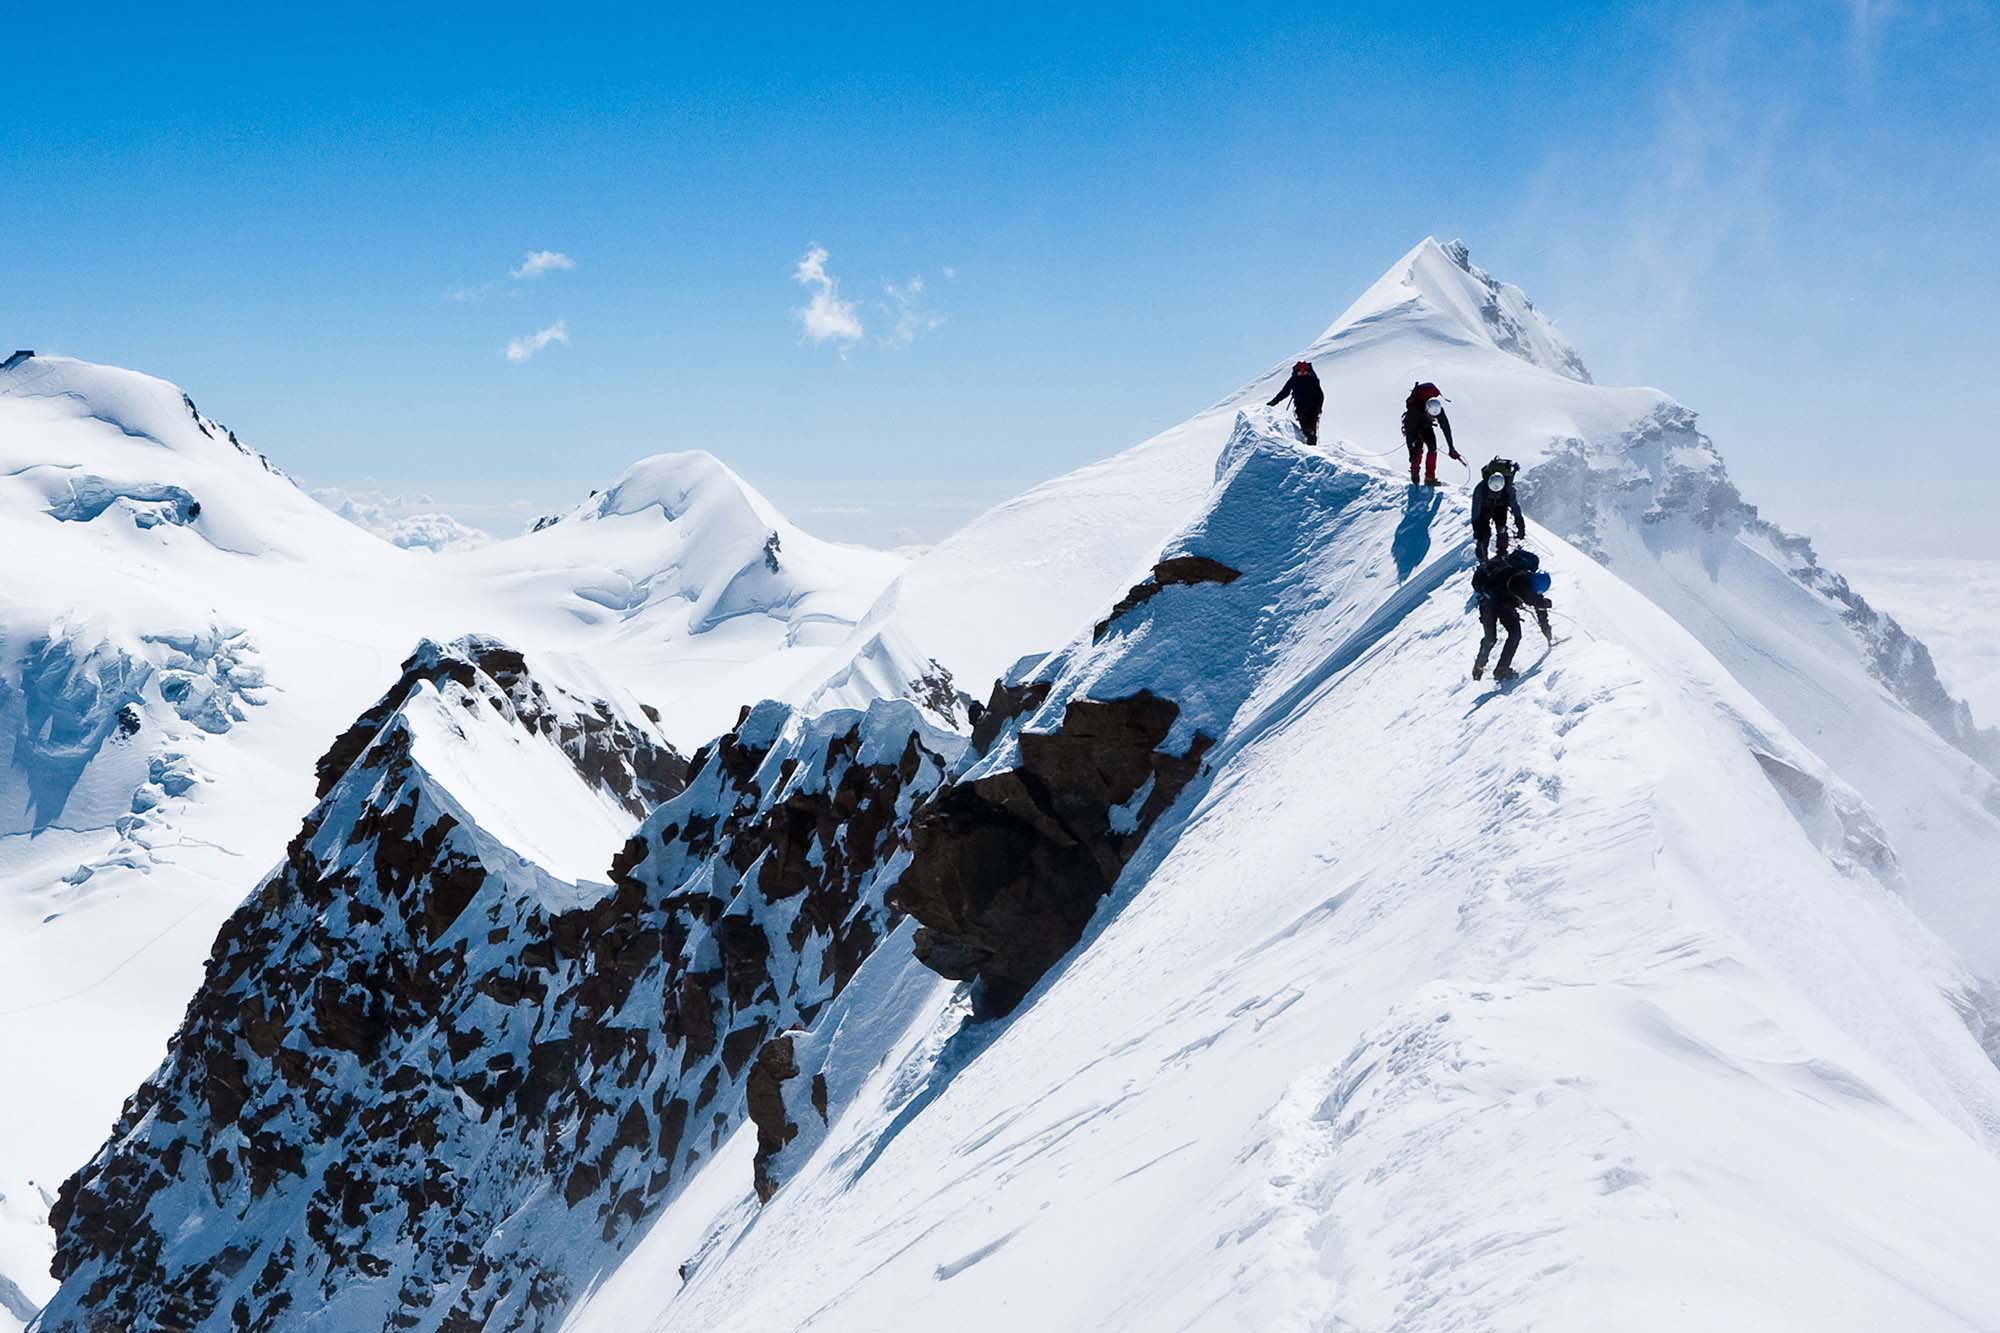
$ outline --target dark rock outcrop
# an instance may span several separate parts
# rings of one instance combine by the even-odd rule
[[[890,903],[922,923],[914,941],[919,960],[946,977],[977,980],[976,1001],[982,1013],[1006,1013],[1079,940],[1093,913],[1155,822],[1197,773],[1211,739],[1198,734],[1181,754],[1162,749],[1180,710],[1172,700],[1142,692],[1114,700],[1073,699],[1054,732],[1017,731],[1011,765],[991,770],[977,766],[917,814],[912,831],[912,861],[890,893]],[[998,690],[986,717],[1017,715],[1045,686]]]
[[[424,682],[436,687],[451,682],[466,688],[480,675],[497,687],[505,702],[494,700],[492,707],[508,710],[519,726],[558,745],[582,774],[618,799],[636,817],[642,817],[682,789],[687,761],[653,733],[624,719],[603,700],[568,699],[566,708],[553,707],[548,696],[530,676],[522,653],[494,639],[473,635],[447,648],[426,639],[403,664],[398,681],[336,740],[317,765],[317,797],[325,797],[397,711],[404,707]]]
[[[547,1328],[744,1117],[748,1089],[783,1080],[786,1032],[808,1024],[867,957],[891,921],[877,880],[906,849],[908,813],[940,782],[955,745],[904,703],[806,721],[766,704],[687,764],[688,788],[661,808],[615,858],[609,888],[568,885],[520,859],[493,832],[469,824],[412,758],[409,715],[435,688],[447,717],[490,715],[569,756],[581,780],[618,800],[679,779],[628,724],[587,736],[596,706],[539,687],[505,646],[477,640],[419,651],[368,735],[344,734],[321,771],[325,794],[274,874],[225,925],[168,1059],[129,1102],[109,1142],[63,1189],[55,1210],[59,1291],[44,1328],[281,1327],[287,1310],[315,1309],[342,1326],[399,1329]],[[192,1230],[155,1219],[200,1216]]]
[[[1206,556],[1184,554],[1163,559],[1157,563],[1149,576],[1127,592],[1104,619],[1094,627],[1093,642],[1101,642],[1112,626],[1128,613],[1155,597],[1166,587],[1204,583],[1230,584],[1240,577],[1239,571]]]

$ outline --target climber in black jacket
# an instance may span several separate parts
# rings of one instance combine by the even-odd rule
[[[1544,595],[1551,583],[1548,574],[1539,570],[1539,559],[1531,552],[1518,547],[1512,552],[1480,563],[1473,576],[1483,634],[1473,670],[1474,680],[1482,677],[1499,628],[1505,626],[1507,639],[1493,673],[1494,682],[1504,682],[1519,674],[1511,666],[1523,633],[1518,609],[1524,604],[1534,608],[1537,623],[1547,641],[1554,642],[1548,616],[1553,603]]]
[[[1324,402],[1324,391],[1310,361],[1295,362],[1290,378],[1267,406],[1276,406],[1289,395],[1307,446],[1316,446],[1318,425]]]
[[[1525,539],[1525,523],[1514,485],[1519,465],[1511,460],[1496,457],[1482,468],[1479,483],[1474,490],[1471,506],[1471,520],[1475,536],[1477,556],[1482,563],[1486,560],[1490,536],[1497,535],[1497,555],[1506,556],[1509,549],[1507,521],[1511,513],[1515,539]]]

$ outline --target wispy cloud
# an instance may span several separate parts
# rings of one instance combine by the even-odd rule
[[[544,249],[524,252],[522,263],[507,270],[507,278],[517,282],[538,279],[551,272],[575,270],[577,262],[565,252]],[[472,304],[483,300],[505,285],[502,278],[492,277],[478,282],[458,285],[444,290],[444,299],[455,303]]]
[[[510,339],[504,350],[505,358],[511,362],[524,362],[551,344],[569,344],[569,336],[566,329],[566,320],[560,320],[532,334]]]
[[[509,275],[516,280],[529,280],[538,278],[552,271],[569,271],[576,267],[575,261],[565,253],[551,250],[538,250],[527,253],[519,266],[509,270]]]
[[[794,311],[806,336],[815,343],[834,342],[843,352],[864,337],[864,329],[855,303],[841,299],[838,292],[838,279],[829,273],[826,267],[830,252],[815,242],[795,265],[794,280],[812,291],[808,304]]]
[[[891,331],[883,340],[886,344],[904,346],[913,342],[920,334],[938,329],[944,321],[944,316],[925,306],[925,284],[920,274],[903,284],[887,283],[883,289],[890,302],[884,307],[892,317]]]

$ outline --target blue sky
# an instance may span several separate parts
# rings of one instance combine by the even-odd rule
[[[1855,2],[1776,6],[1342,6],[1335,10],[1155,5],[1111,15],[1060,8],[830,12],[766,6],[722,16],[595,8],[181,12],[33,7],[10,16],[0,69],[9,122],[0,133],[0,339],[165,374],[282,463],[315,480],[437,494],[497,526],[658,448],[707,446],[828,535],[928,538],[1019,486],[1116,450],[1184,417],[1303,343],[1423,234],[1455,237],[1559,319],[1601,381],[1655,383],[1699,410],[1749,496],[1840,552],[1970,555],[1997,530],[1994,213],[2000,191],[2000,30],[1990,5]],[[820,288],[797,270],[816,244],[837,287],[819,328],[861,335],[808,338],[797,314]]]

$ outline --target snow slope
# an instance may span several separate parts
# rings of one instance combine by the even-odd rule
[[[0,840],[7,949],[0,1062],[51,1080],[3,1093],[33,1131],[1,1145],[0,1270],[45,1299],[44,1197],[21,1186],[103,1151],[60,1208],[68,1284],[47,1328],[244,1301],[245,1318],[499,1317],[548,1328],[637,1241],[574,1322],[590,1328],[994,1325],[1405,1327],[1584,1326],[1616,1307],[1620,1326],[1990,1327],[2000,985],[1997,746],[1940,683],[1927,651],[1740,497],[1693,415],[1655,390],[1601,387],[1525,296],[1427,240],[1308,348],[1330,394],[1318,456],[1262,405],[1293,358],[1176,430],[1001,506],[914,562],[813,542],[708,454],[657,455],[538,532],[473,551],[399,552],[321,511],[158,381],[66,362],[47,393],[0,386],[0,543],[56,572],[0,614],[15,761],[0,779],[20,828]],[[575,979],[494,1028],[487,993],[430,995],[396,1029],[449,1143],[407,1224],[355,1201],[417,1188],[420,1163],[321,1153],[280,1198],[211,1189],[177,1147],[207,1121],[139,1118],[102,1141],[118,1101],[149,1069],[214,927],[316,800],[313,762],[418,642],[482,630],[521,645],[558,686],[688,746],[718,732],[708,790],[660,813],[608,873],[638,907],[578,889],[609,831],[588,801],[538,808],[499,738],[430,755],[461,836],[410,850],[412,875],[450,882],[460,852],[558,867],[573,907],[553,916],[503,886],[495,911],[586,946]],[[1441,383],[1467,454],[1521,459],[1533,540],[1556,570],[1568,643],[1505,695],[1470,686],[1463,501],[1402,486],[1394,420],[1415,377]],[[190,1024],[146,1095],[229,1126],[201,1071],[232,1048],[237,1000],[309,985],[291,948],[258,946]],[[343,1024],[313,1021],[295,1039],[335,1087],[386,1115],[406,1090],[401,1065],[342,1074]],[[354,975],[396,956],[376,933],[307,918],[283,924]],[[535,968],[514,940],[466,954],[504,992]],[[500,1035],[474,1056],[428,1048],[432,1012]],[[346,867],[369,818],[351,801],[312,852]],[[579,1100],[528,1104],[507,1091],[538,1057]],[[253,1276],[207,1222],[225,1212],[271,1251]],[[926,728],[974,724],[955,776],[926,798],[948,744]],[[257,1096],[285,1107],[290,1057],[259,1053]],[[849,730],[891,696],[903,752]],[[247,1145],[237,1171],[267,1169],[297,1137]],[[473,1279],[437,1245],[485,1257]]]
[[[1496,455],[1518,460],[1532,537],[1548,531],[1568,538],[1684,624],[1742,684],[1875,805],[1903,859],[1913,900],[1987,978],[2000,978],[2000,895],[1983,893],[2000,836],[2000,731],[1981,731],[1938,679],[1928,651],[1818,562],[1808,542],[1763,520],[1732,486],[1719,453],[1690,412],[1656,389],[1596,386],[1558,330],[1519,291],[1472,266],[1463,246],[1424,240],[1309,345],[1202,414],[1120,455],[1043,485],[987,513],[913,563],[887,590],[845,648],[795,690],[805,696],[863,645],[893,634],[910,646],[900,674],[913,675],[915,658],[933,657],[973,692],[1024,653],[1050,651],[1136,579],[1161,542],[1196,510],[1238,411],[1268,400],[1298,357],[1312,358],[1328,395],[1319,437],[1330,453],[1399,472],[1404,459],[1397,422],[1408,386],[1422,378],[1441,385],[1461,449],[1475,466]]]
[[[658,1197],[676,1188],[738,1121],[794,1025],[812,1021],[873,948],[884,927],[880,872],[895,863],[910,807],[936,785],[958,738],[929,730],[902,701],[807,719],[769,702],[685,765],[650,741],[646,724],[544,686],[542,667],[490,639],[421,649],[377,708],[335,743],[320,766],[323,795],[279,868],[225,925],[207,976],[164,1063],[136,1094],[105,1147],[65,1185],[55,1210],[63,1285],[38,1327],[474,1328],[547,1326],[591,1275],[614,1262]],[[620,812],[658,805],[636,837],[598,835],[609,794]],[[569,856],[608,868],[608,880],[570,879]],[[648,776],[686,789],[635,801]]]
[[[1009,1018],[968,1024],[958,989],[924,976],[902,951],[878,950],[847,995],[920,993],[908,1022],[852,1043],[826,1071],[845,1087],[822,1143],[760,1210],[738,1159],[721,1156],[569,1325],[574,1330],[988,1328],[2000,1328],[2000,1074],[1959,1013],[1971,978],[1897,893],[1901,876],[1866,806],[1687,632],[1611,573],[1551,540],[1557,602],[1579,631],[1503,693],[1471,681],[1461,504],[1409,491],[1378,469],[1308,454],[1255,414],[1238,425],[1210,497],[1161,555],[1203,555],[1241,573],[1234,581],[1167,587],[1021,677],[1050,691],[1015,734],[1048,730],[1079,701],[1154,692],[1181,706],[1170,747],[1209,737],[1201,774],[1130,862],[1078,948]],[[1016,762],[1003,737],[958,782]]]
[[[173,386],[150,375],[39,355],[0,372],[0,561],[17,573],[0,588],[0,1273],[36,1304],[53,1292],[46,1200],[103,1139],[123,1100],[160,1058],[221,922],[281,853],[314,798],[314,759],[381,691],[418,641],[484,631],[565,659],[560,682],[634,712],[643,699],[673,742],[690,751],[842,636],[901,564],[899,558],[815,542],[706,453],[665,454],[636,464],[605,493],[545,531],[460,554],[398,550],[327,510]],[[764,550],[774,532],[780,539],[773,571]]]
[[[774,695],[848,633],[904,562],[898,555],[819,541],[790,523],[766,499],[709,453],[694,451],[658,455],[639,461],[575,510],[525,536],[473,550],[441,553],[439,579],[479,590],[480,614],[507,637],[588,655],[609,674],[659,707],[675,743],[692,748],[727,728],[743,704]]]

